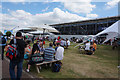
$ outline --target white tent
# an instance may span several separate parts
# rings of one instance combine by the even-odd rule
[[[106,40],[104,42],[108,41],[109,39],[113,39],[115,37],[119,37],[120,33],[120,20],[118,21],[117,22],[113,24],[109,27],[104,30],[96,35],[95,34],[95,38],[97,36],[99,36],[103,34],[109,34],[106,36]]]
[[[43,34],[43,31],[33,31],[31,32],[28,33],[35,34]]]
[[[24,31],[22,32],[27,31],[34,31],[36,30],[26,27],[19,27],[21,28],[17,28],[12,31],[15,33],[18,31]]]
[[[34,26],[35,27],[28,27],[32,29],[40,30],[44,31],[45,30],[47,32],[52,32],[59,33],[59,31],[54,28],[47,25],[39,25],[38,27]]]
[[[33,36],[33,34],[26,33],[22,33],[23,37],[24,35]]]

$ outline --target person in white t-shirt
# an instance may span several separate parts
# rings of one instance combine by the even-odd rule
[[[70,42],[66,37],[66,47],[67,49],[70,45]]]
[[[70,46],[70,42],[67,38],[67,45]]]
[[[60,43],[57,43],[57,48],[55,56],[56,61],[57,60],[62,60],[64,56],[63,53],[64,55],[64,48],[60,46]]]
[[[88,40],[85,45],[85,51],[89,51],[90,49],[90,42]]]

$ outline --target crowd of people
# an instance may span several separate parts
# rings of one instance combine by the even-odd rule
[[[22,70],[23,62],[24,60],[28,60],[26,71],[29,72],[30,72],[30,69],[31,65],[38,63],[42,63],[44,61],[48,61],[57,60],[61,62],[62,59],[63,61],[64,53],[64,49],[68,49],[70,45],[71,44],[69,39],[64,39],[59,36],[57,37],[59,38],[55,38],[52,43],[50,42],[48,46],[48,47],[45,48],[45,39],[49,40],[49,39],[41,37],[42,38],[36,38],[35,36],[31,37],[25,37],[25,36],[23,37],[21,32],[17,32],[15,37],[14,35],[11,36],[14,36],[10,39],[10,43],[7,43],[7,39],[2,35],[1,37],[2,41],[2,45],[0,45],[2,49],[0,50],[2,50],[1,55],[2,53],[2,60],[4,60],[4,48],[6,52],[7,51],[9,46],[15,44],[16,46],[17,54],[20,54],[16,56],[18,57],[12,59],[11,61],[10,59],[9,70],[11,79],[15,79],[20,80],[22,74]],[[99,41],[97,40],[92,40],[91,39],[87,40],[84,44],[85,45],[84,49],[86,53],[86,54],[90,55],[95,54],[96,48],[97,50],[97,45]],[[71,42],[81,43],[83,42],[83,38],[79,39],[78,38],[74,39],[75,38],[71,39],[73,41]],[[114,40],[113,45],[113,49],[115,49],[118,45],[118,41],[120,40]],[[17,76],[15,76],[15,66],[17,66]],[[31,44],[32,42],[33,46]],[[120,42],[119,43],[120,45]]]
[[[65,39],[58,37],[58,39],[55,38],[53,41],[53,45],[56,46],[56,43],[60,43],[61,46],[67,49],[70,45],[70,42],[67,38]]]
[[[85,51],[87,52],[84,52],[88,55],[90,55],[94,54],[97,48],[97,46],[96,41],[90,42],[89,40],[85,42]]]
[[[10,43],[6,44],[6,39],[4,45],[4,46],[2,45],[4,48],[1,49],[3,49],[2,54],[3,58],[2,56],[2,61],[4,57],[3,54],[4,56],[4,49],[5,47],[5,51],[7,51],[10,46],[14,44],[16,45],[16,55],[17,53],[16,57],[11,60],[10,61],[9,66],[9,70],[10,76],[12,80],[20,80],[22,73],[22,68],[24,59],[25,60],[29,60],[27,64],[27,66],[26,71],[29,72],[30,70],[31,65],[38,63],[42,63],[44,61],[48,61],[57,60],[61,62],[62,58],[63,60],[64,54],[64,46],[60,44],[63,44],[62,40],[64,40],[60,38],[54,43],[55,49],[53,47],[53,43],[49,43],[49,46],[45,48],[44,45],[45,44],[44,40],[39,40],[35,41],[33,40],[34,43],[32,47],[31,44],[31,40],[27,39],[24,40],[24,37],[23,37],[21,32],[17,32],[16,35],[17,36],[12,37],[14,38],[10,40]],[[17,76],[15,76],[15,66],[17,66]]]
[[[57,60],[61,61],[63,58],[64,48],[59,44],[61,44],[61,40],[60,42],[55,42],[55,44],[56,48],[54,50],[53,45],[53,43],[49,43],[49,47],[45,48],[44,49],[44,44],[43,40],[37,40],[37,42],[33,44],[32,50],[30,47],[28,42],[27,40],[27,45],[25,49],[24,59],[29,59],[29,60],[26,71],[29,72],[30,70],[30,66],[36,63],[40,63],[44,61],[48,61]],[[37,56],[37,57],[34,56],[38,55]]]

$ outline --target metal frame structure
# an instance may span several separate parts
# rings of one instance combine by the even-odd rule
[[[51,26],[58,30],[60,33],[59,35],[95,35],[100,32],[104,30],[105,29],[110,26],[117,21],[120,20],[120,16],[115,16],[111,17],[103,18],[88,20],[83,21],[71,22],[67,23],[55,24],[49,26]]]

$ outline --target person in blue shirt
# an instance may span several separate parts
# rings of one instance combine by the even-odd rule
[[[52,61],[54,59],[55,49],[53,48],[53,44],[51,43],[49,43],[49,47],[47,48],[45,48],[44,53],[44,60],[47,61]]]

